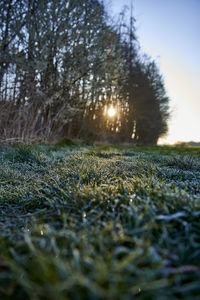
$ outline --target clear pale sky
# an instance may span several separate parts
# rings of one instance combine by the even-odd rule
[[[169,122],[169,129],[168,136],[160,141],[166,143],[173,143],[179,141],[200,141],[200,0],[133,0],[133,10],[136,21],[137,34],[142,50],[156,60],[159,66],[164,78],[167,93],[171,100],[170,105],[172,113],[171,119]],[[131,0],[107,0],[110,13],[115,14],[119,13],[125,5],[130,6]]]

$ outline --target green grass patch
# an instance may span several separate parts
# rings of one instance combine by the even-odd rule
[[[51,146],[40,146],[22,145],[14,147],[0,147],[0,204],[1,208],[0,221],[0,299],[46,299],[50,300],[77,299],[164,299],[199,299],[200,295],[200,155],[199,149],[159,147],[89,146],[81,147],[66,144]]]

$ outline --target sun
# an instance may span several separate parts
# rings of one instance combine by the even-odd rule
[[[109,117],[113,117],[116,113],[116,109],[115,109],[112,107],[110,107],[107,112]]]

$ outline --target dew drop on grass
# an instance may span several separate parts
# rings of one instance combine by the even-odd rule
[[[130,194],[130,200],[129,200],[130,202],[131,204],[136,197],[136,194],[134,192],[131,196]]]
[[[115,200],[115,204],[117,205],[120,201],[118,198],[116,199]]]
[[[130,197],[132,200],[136,197],[136,194],[134,192]]]

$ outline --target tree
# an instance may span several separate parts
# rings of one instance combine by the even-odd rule
[[[131,7],[130,26],[123,26],[123,28],[128,29],[123,32],[123,37],[122,42],[124,46],[124,55],[127,72],[126,80],[124,82],[124,99],[126,99],[127,108],[124,120],[121,126],[120,132],[121,140],[130,142],[131,140],[136,144],[156,144],[159,137],[167,133],[167,123],[169,116],[169,99],[166,94],[163,79],[155,62],[151,60],[145,55],[141,55],[137,39],[135,33],[134,19],[132,13],[132,9]]]

